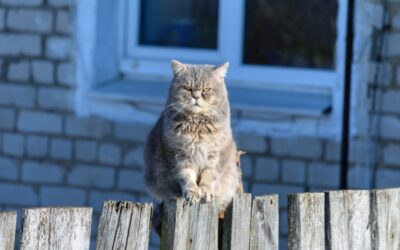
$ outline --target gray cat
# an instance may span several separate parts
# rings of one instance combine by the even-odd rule
[[[208,202],[215,199],[220,212],[224,211],[231,201],[236,192],[241,189],[241,172],[236,163],[237,150],[232,134],[230,123],[230,111],[226,87],[224,82],[224,78],[228,67],[228,63],[218,66],[185,64],[172,60],[173,79],[170,88],[167,104],[155,126],[149,134],[145,156],[146,163],[145,182],[152,196],[159,202],[172,198],[183,197],[190,202],[198,202],[202,200]]]

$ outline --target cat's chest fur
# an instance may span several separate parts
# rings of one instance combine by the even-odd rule
[[[187,120],[175,122],[172,127],[172,131],[175,143],[184,153],[185,157],[190,157],[192,162],[195,162],[200,168],[207,167],[208,163],[218,155],[217,151],[220,147],[221,139],[220,140],[221,133],[214,124],[209,121],[205,119],[190,119],[192,120]]]

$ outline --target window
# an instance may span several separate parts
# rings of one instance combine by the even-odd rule
[[[122,71],[131,76],[149,76],[170,78],[169,60],[173,58],[190,63],[220,63],[226,61],[230,61],[229,83],[237,86],[292,88],[331,90],[338,82],[337,74],[341,67],[343,54],[343,42],[345,11],[345,0],[310,0],[304,1],[290,0],[159,0],[126,0],[123,7],[124,13],[121,61]]]

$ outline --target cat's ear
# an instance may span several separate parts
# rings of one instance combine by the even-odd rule
[[[229,62],[226,62],[226,63],[219,65],[214,68],[214,74],[219,77],[222,78],[224,78],[226,76],[227,70],[229,66]]]
[[[186,65],[176,60],[171,60],[171,64],[172,70],[174,75],[176,75],[186,70]]]

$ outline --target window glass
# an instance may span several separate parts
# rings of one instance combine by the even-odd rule
[[[218,5],[218,0],[141,0],[141,13],[139,37],[139,44],[144,45],[174,47],[217,49]]]
[[[337,30],[336,31],[337,5],[337,0],[246,0],[245,13],[243,59],[243,63],[249,64],[281,66],[311,68],[328,69],[334,69],[335,61],[335,49]]]

